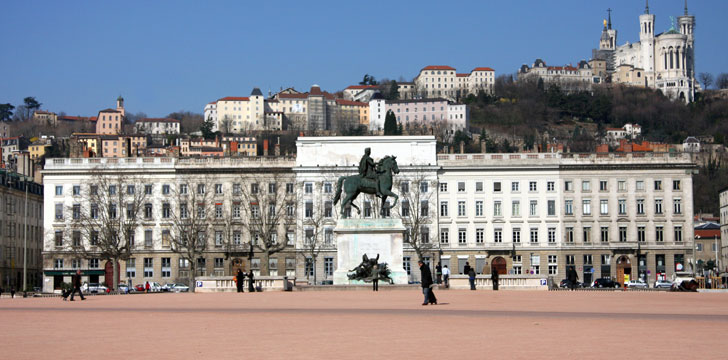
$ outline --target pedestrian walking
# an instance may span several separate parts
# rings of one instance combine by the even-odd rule
[[[491,272],[491,277],[493,289],[495,291],[497,291],[499,286],[499,274],[496,268],[494,267],[492,267]]]
[[[575,290],[577,282],[578,282],[578,275],[573,266],[571,266],[567,271],[567,278],[569,285],[569,286],[572,291]]]
[[[74,297],[76,292],[78,292],[79,296],[80,296],[81,300],[85,300],[85,298],[82,293],[81,288],[81,271],[77,269],[76,275],[74,275],[72,279],[73,285],[73,289],[71,293],[71,297],[70,301],[74,301]]]
[[[249,292],[255,292],[255,283],[254,274],[252,270],[253,269],[251,269],[248,274],[249,282]]]
[[[445,287],[448,288],[449,288],[449,282],[450,270],[448,267],[448,265],[445,265],[442,270],[443,279]]]
[[[379,272],[378,265],[374,265],[372,269],[372,279],[373,291],[378,291],[378,280]]]
[[[461,274],[468,275],[469,273],[471,268],[469,264],[470,263],[466,261],[465,265],[463,269],[463,273]]]
[[[431,286],[433,283],[431,272],[428,266],[425,265],[421,259],[418,262],[420,268],[421,274],[421,285],[424,298],[422,305],[427,305],[432,302],[432,303],[436,304],[436,301],[431,301],[430,292],[431,294]]]
[[[436,266],[436,272],[437,284],[441,284],[442,282],[442,269],[441,262],[438,262]]]
[[[244,292],[243,290],[245,278],[245,274],[243,273],[241,269],[238,269],[236,277],[236,282],[237,292],[239,293]]]
[[[470,268],[468,273],[470,286],[470,290],[476,290],[475,282],[476,276],[475,270],[472,268]]]
[[[14,287],[11,287],[10,294],[11,294],[11,298],[14,298],[15,296],[15,294],[16,292]]]
[[[147,281],[145,285],[146,294],[147,293],[149,293],[151,288],[150,285],[151,284]]]

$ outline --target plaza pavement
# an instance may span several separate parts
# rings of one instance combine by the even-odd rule
[[[421,292],[414,291],[342,291],[182,294],[149,294],[88,297],[85,301],[64,302],[57,298],[0,298],[0,358],[7,359],[360,359],[366,358],[401,359],[642,359],[728,358],[724,338],[728,325],[728,293],[485,291],[451,290],[437,292],[439,306],[421,306]]]

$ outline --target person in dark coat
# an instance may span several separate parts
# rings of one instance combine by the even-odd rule
[[[468,274],[470,286],[470,290],[476,290],[475,282],[476,276],[476,274],[474,268],[471,267],[469,270]]]
[[[436,266],[436,276],[437,284],[441,284],[442,282],[442,269],[441,262],[438,262]]]
[[[378,291],[378,282],[379,270],[378,265],[374,265],[372,268],[371,273],[373,289],[373,291]]]
[[[491,275],[493,290],[497,291],[498,290],[499,282],[499,275],[497,270],[494,266],[491,270]]]
[[[238,293],[243,292],[244,283],[245,279],[245,275],[240,268],[238,271],[236,277],[236,283],[237,291]]]
[[[73,289],[71,295],[70,301],[74,301],[74,297],[76,292],[78,292],[78,293],[81,298],[81,300],[85,300],[85,298],[82,293],[81,288],[81,271],[77,269],[76,275],[74,275],[72,279],[73,285]]]
[[[465,265],[463,269],[463,274],[468,275],[469,275],[469,274],[471,267],[470,268],[469,262],[466,261]]]
[[[573,291],[575,288],[578,281],[578,275],[573,266],[567,270],[567,278],[569,285],[570,289]]]
[[[421,273],[421,285],[424,297],[424,301],[423,301],[422,305],[428,305],[430,302],[430,298],[431,286],[433,283],[430,268],[424,264],[423,261],[419,260],[418,263]]]
[[[249,282],[249,292],[251,292],[251,293],[256,291],[255,288],[255,280],[253,271],[251,269],[248,274]]]

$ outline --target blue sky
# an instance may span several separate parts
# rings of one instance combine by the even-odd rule
[[[20,104],[25,96],[35,96],[47,109],[72,115],[95,115],[98,110],[113,106],[119,93],[125,97],[128,112],[142,111],[155,118],[182,109],[201,113],[205,103],[224,96],[247,96],[254,86],[266,92],[292,86],[305,91],[314,83],[331,92],[356,83],[367,73],[379,77],[412,79],[423,66],[434,64],[450,65],[465,73],[477,66],[493,67],[497,74],[514,73],[521,64],[531,64],[535,58],[542,58],[549,64],[575,63],[591,56],[591,49],[597,46],[606,9],[611,6],[613,27],[618,30],[618,43],[638,41],[638,17],[644,10],[644,1],[637,0],[381,1],[171,1],[13,1],[4,3],[0,15],[0,80],[0,103]],[[693,0],[688,2],[690,13],[696,16],[696,72],[728,72],[724,20],[728,10],[728,0]],[[671,27],[669,18],[683,13],[683,0],[652,0],[649,10],[657,16],[656,31],[661,32]]]

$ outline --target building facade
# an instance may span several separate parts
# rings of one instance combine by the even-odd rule
[[[727,187],[720,191],[719,195],[720,217],[721,246],[720,253],[721,260],[720,262],[722,266],[720,270],[728,272],[728,187]]]
[[[180,132],[180,121],[175,119],[167,118],[145,118],[137,120],[135,124],[137,132],[144,134],[155,135],[178,135]]]
[[[545,62],[541,59],[537,59],[530,68],[524,64],[518,70],[518,78],[520,82],[527,79],[542,79],[545,84],[557,86],[564,91],[568,92],[572,91],[587,90],[591,88],[592,84],[602,83],[602,79],[594,73],[590,64],[583,60],[579,62],[577,66],[568,65],[562,66],[547,66]]]
[[[402,124],[404,129],[408,129],[414,127],[431,127],[441,123],[446,126],[453,132],[459,130],[467,130],[469,127],[469,109],[468,105],[451,103],[447,99],[443,98],[405,99],[401,100],[385,100],[381,97],[375,96],[369,101],[369,129],[374,131],[383,129],[387,111],[391,110],[395,115],[398,123]]]
[[[444,65],[430,65],[421,69],[419,73],[414,79],[414,96],[408,96],[406,89],[400,88],[400,94],[407,94],[402,98],[445,98],[455,102],[469,94],[477,94],[480,90],[493,95],[495,80],[495,70],[488,67],[478,67],[467,73],[457,73],[455,68]]]
[[[403,260],[412,282],[419,278],[414,264],[419,256],[448,265],[456,273],[460,273],[467,262],[479,273],[489,274],[493,267],[502,274],[551,276],[557,281],[564,277],[568,267],[575,267],[581,280],[588,282],[601,277],[612,277],[621,282],[638,277],[651,282],[658,278],[669,278],[677,271],[692,270],[695,265],[692,219],[692,163],[689,154],[582,154],[560,153],[510,154],[436,154],[433,136],[372,137],[299,137],[296,158],[206,159],[151,158],[147,159],[51,159],[44,170],[46,230],[44,249],[45,290],[52,290],[67,279],[64,271],[84,270],[86,262],[73,252],[73,223],[67,214],[81,201],[93,169],[116,173],[124,171],[145,178],[136,188],[150,190],[149,215],[136,231],[137,244],[132,253],[134,259],[121,265],[131,282],[148,281],[167,282],[184,281],[187,268],[179,268],[179,255],[165,247],[165,229],[171,223],[164,216],[180,207],[170,194],[186,184],[189,190],[199,189],[200,177],[215,177],[207,188],[216,190],[210,202],[220,214],[236,213],[244,224],[241,207],[270,212],[285,207],[286,218],[273,236],[279,243],[285,239],[286,245],[270,257],[267,265],[276,274],[329,282],[337,264],[333,229],[341,213],[333,203],[339,176],[357,174],[357,165],[366,147],[371,147],[374,160],[396,155],[399,171],[392,188],[399,196],[398,203],[384,212],[386,216],[401,217],[407,229]],[[229,275],[238,268],[261,270],[265,259],[258,247],[248,254],[249,243],[257,241],[256,232],[244,227],[232,227],[232,238],[223,218],[212,217],[208,234],[209,250],[200,258],[206,274]],[[362,195],[356,203],[360,210],[346,209],[354,217],[378,217],[381,204],[378,199]],[[274,194],[285,189],[287,199],[271,208],[242,197],[247,190]],[[88,276],[103,273],[101,261],[94,261]],[[235,245],[233,254],[227,244]]]
[[[42,259],[41,252],[44,240],[43,207],[43,187],[36,183],[24,181],[16,174],[0,173],[0,282],[1,286],[6,292],[13,288],[17,291],[22,291],[23,281],[24,255],[27,268],[27,287],[32,288],[41,286],[41,280]]]

